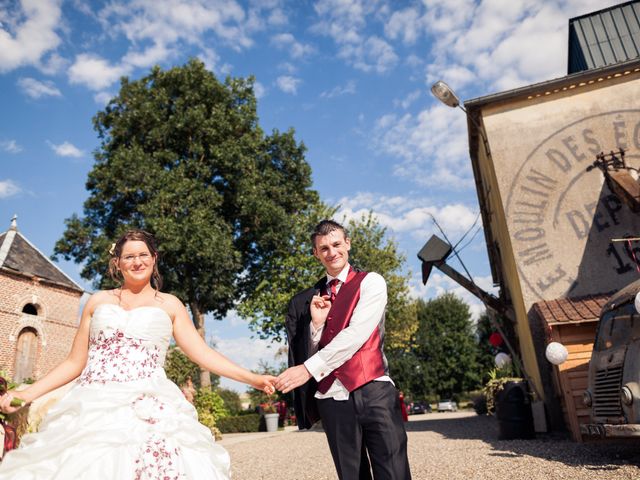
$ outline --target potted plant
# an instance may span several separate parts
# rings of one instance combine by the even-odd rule
[[[265,419],[266,428],[267,432],[276,432],[278,429],[278,424],[279,414],[273,402],[265,402],[260,405],[263,415]]]
[[[519,376],[515,376],[511,366],[496,368],[490,372],[490,378],[483,388],[489,415],[495,413],[498,420],[499,432],[499,439],[525,439],[534,438],[535,434],[533,424],[533,418],[531,408],[531,395],[526,381]]]

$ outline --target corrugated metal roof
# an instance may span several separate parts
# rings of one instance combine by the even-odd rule
[[[619,63],[640,57],[640,0],[634,0],[569,20],[569,49],[568,74]]]

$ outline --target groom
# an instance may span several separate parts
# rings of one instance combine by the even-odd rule
[[[342,226],[331,220],[323,220],[315,228],[311,238],[314,255],[326,269],[326,276],[313,287],[298,294],[291,300],[286,321],[289,344],[289,368],[278,377],[275,385],[277,389],[285,393],[295,389],[295,406],[300,428],[310,428],[319,413],[340,480],[370,479],[367,452],[375,480],[403,480],[411,478],[407,456],[407,439],[401,414],[398,393],[388,374],[386,359],[383,352],[384,315],[387,298],[386,282],[379,274],[357,271],[348,264],[351,242]]]

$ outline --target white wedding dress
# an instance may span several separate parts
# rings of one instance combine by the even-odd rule
[[[179,388],[166,377],[163,366],[172,331],[172,322],[165,311],[156,307],[142,307],[127,311],[116,305],[104,304],[97,307],[91,320],[88,362],[74,386],[48,413],[37,433],[24,435],[19,448],[8,453],[0,465],[0,479],[31,480],[149,480],[230,479],[230,462],[227,451],[215,442],[210,430],[198,422],[195,409],[184,397]]]

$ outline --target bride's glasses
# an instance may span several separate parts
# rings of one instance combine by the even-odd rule
[[[125,255],[120,258],[121,261],[126,264],[132,264],[137,257],[141,263],[147,264],[151,261],[153,257],[150,253],[141,253],[137,255],[128,254],[130,255]]]

